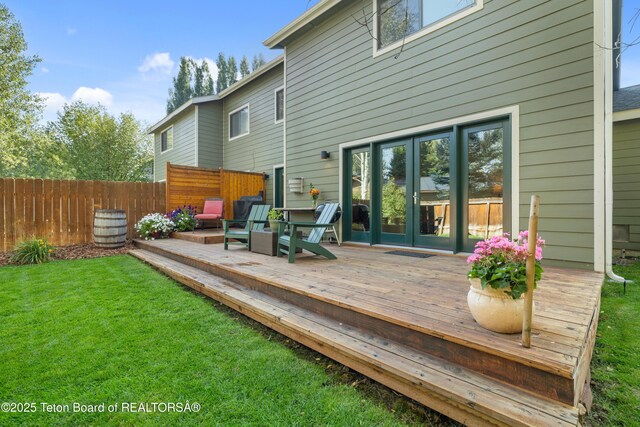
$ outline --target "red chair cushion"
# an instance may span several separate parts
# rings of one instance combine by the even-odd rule
[[[221,214],[198,214],[194,216],[196,219],[205,220],[211,220],[223,218]]]

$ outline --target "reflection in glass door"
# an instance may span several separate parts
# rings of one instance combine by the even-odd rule
[[[408,182],[407,177],[411,175],[407,168],[408,147],[410,142],[404,141],[396,143],[382,145],[380,150],[381,182],[380,242],[384,243],[399,244],[410,244],[411,238],[407,220],[407,209],[409,202],[407,190]]]
[[[504,217],[509,218],[508,212],[508,206],[505,202],[504,193],[509,194],[511,190],[504,187],[509,186],[509,181],[505,183],[504,176],[510,176],[510,171],[505,171],[505,147],[510,147],[505,142],[506,135],[502,122],[488,125],[465,128],[463,132],[463,152],[467,153],[463,168],[464,185],[463,190],[463,200],[466,204],[462,229],[466,231],[463,236],[462,246],[464,250],[471,250],[477,241],[504,233]]]
[[[414,177],[414,245],[425,246],[445,249],[451,247],[453,228],[452,230],[451,177],[451,139],[450,134],[441,134],[416,139],[414,148],[417,155],[414,170],[419,171]]]
[[[348,159],[348,164],[347,168],[351,171],[350,191],[351,195],[351,226],[348,234],[351,240],[365,242],[370,242],[371,214],[371,154],[370,147],[367,147],[351,150]]]

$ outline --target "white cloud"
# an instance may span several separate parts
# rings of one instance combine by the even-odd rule
[[[93,104],[101,104],[107,107],[111,106],[113,102],[113,96],[109,92],[105,90],[100,88],[96,88],[80,87],[74,93],[71,99],[73,101],[81,100],[86,103]]]
[[[75,35],[77,33],[77,29],[76,28],[68,27],[66,29],[67,34],[71,36]]]
[[[156,53],[151,55],[147,55],[145,59],[142,64],[138,67],[138,71],[145,73],[152,71],[157,71],[166,74],[170,74],[172,71],[175,63],[170,57],[170,52],[163,52],[161,53]]]
[[[56,119],[56,115],[59,110],[61,110],[64,105],[67,101],[63,95],[59,93],[43,92],[37,94],[44,100],[44,104],[43,119],[46,121],[52,121]]]
[[[49,69],[45,67],[41,67],[41,72],[44,74],[49,73],[50,70]]]

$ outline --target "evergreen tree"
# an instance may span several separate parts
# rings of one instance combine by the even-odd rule
[[[202,96],[210,95],[214,94],[214,83],[210,71],[208,64],[204,59],[201,66],[204,77],[203,90]]]
[[[251,72],[250,68],[249,67],[249,63],[247,58],[246,55],[243,55],[240,65],[240,70],[241,78],[244,78],[248,76]]]
[[[221,51],[218,56],[216,64],[218,68],[218,78],[216,84],[216,93],[219,93],[225,89],[229,86],[228,77],[228,69],[227,62],[223,53]]]
[[[257,71],[255,70],[259,68],[266,63],[265,59],[262,53],[253,56],[252,63],[252,72]]]
[[[193,89],[191,85],[193,71],[193,61],[185,57],[181,57],[179,70],[177,76],[173,78],[173,88],[169,89],[169,99],[167,103],[167,114],[169,114],[193,97]]]
[[[227,63],[227,73],[228,85],[230,86],[236,82],[237,82],[238,78],[238,70],[237,63],[235,57],[231,56],[230,56]]]
[[[194,78],[193,95],[194,97],[203,96],[204,92],[204,87],[205,81],[204,70],[203,66],[199,66],[195,61],[192,61],[192,65],[194,69]],[[203,61],[203,65],[206,65],[206,62]]]

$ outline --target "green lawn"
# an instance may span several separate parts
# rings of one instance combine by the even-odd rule
[[[35,403],[35,413],[9,413],[0,411],[0,425],[312,425],[385,425],[438,423],[438,417],[401,398],[390,399],[381,394],[395,395],[376,386],[362,393],[357,385],[367,381],[311,351],[286,345],[287,340],[199,295],[190,291],[129,256],[116,256],[91,260],[57,261],[42,266],[0,267],[0,402]],[[73,403],[96,405],[105,403],[105,413],[74,413]],[[185,405],[199,404],[199,411],[167,412],[167,403]],[[68,405],[69,412],[45,412],[42,403]],[[139,412],[141,404],[160,404],[155,412]],[[120,405],[110,414],[108,405]]]
[[[598,334],[592,367],[592,388],[594,395],[594,404],[593,409],[587,420],[587,426],[640,426],[640,262],[633,265],[615,267],[616,273],[636,283],[627,285],[627,293],[623,294],[623,284],[611,282],[604,283]]]

